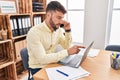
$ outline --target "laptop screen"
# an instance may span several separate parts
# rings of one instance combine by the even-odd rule
[[[91,42],[91,43],[86,49],[83,56],[81,61],[80,64],[82,64],[82,63],[86,58],[90,50],[90,49],[92,46],[94,42],[95,41]]]
[[[60,61],[58,62],[64,65],[78,68],[83,62],[86,58],[90,49],[92,46],[94,42],[95,41],[91,42],[89,46],[85,48],[85,52],[84,50],[83,55],[78,54],[72,55],[70,55],[66,57]]]

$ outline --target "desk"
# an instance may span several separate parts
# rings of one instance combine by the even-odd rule
[[[81,66],[86,70],[91,73],[89,76],[83,78],[77,79],[80,80],[120,80],[120,70],[113,70],[115,69],[111,68],[110,63],[110,53],[112,52],[108,51],[100,50],[100,52],[97,57],[92,58],[88,57],[87,58],[82,64]],[[34,80],[49,80],[47,74],[45,70],[45,68],[58,66],[62,66],[61,65],[56,63],[57,64],[48,64],[46,67],[39,71],[33,76]]]

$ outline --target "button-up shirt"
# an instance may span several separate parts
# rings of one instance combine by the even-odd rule
[[[27,46],[29,57],[29,67],[32,68],[42,68],[46,65],[50,63],[55,63],[62,59],[63,58],[67,56],[68,56],[67,48],[70,46],[71,41],[71,37],[70,32],[66,32],[61,28],[57,29],[56,31],[52,32],[46,24],[45,21],[44,22],[38,25],[31,28],[27,35],[27,39],[26,37],[27,42]],[[64,49],[63,50],[56,52],[54,52],[57,46],[58,45],[60,44]]]

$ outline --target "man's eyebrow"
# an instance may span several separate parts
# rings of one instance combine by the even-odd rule
[[[58,16],[56,17],[60,18],[62,18],[64,17]]]

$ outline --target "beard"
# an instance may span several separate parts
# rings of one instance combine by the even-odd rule
[[[52,19],[52,17],[51,17],[49,22],[54,31],[56,31],[58,29]]]

